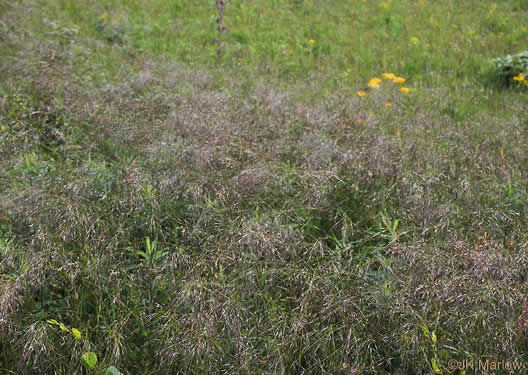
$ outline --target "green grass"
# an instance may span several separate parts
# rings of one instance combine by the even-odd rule
[[[449,360],[495,360],[527,362],[528,309],[526,290],[528,263],[528,155],[527,91],[523,84],[496,85],[490,59],[526,51],[528,5],[527,1],[383,1],[231,0],[225,8],[222,59],[217,60],[215,1],[96,1],[89,4],[57,0],[0,2],[0,373],[17,374],[293,374],[447,374]],[[370,79],[391,72],[408,80],[402,85],[384,80],[379,89],[366,87]],[[84,359],[96,354],[96,365]]]

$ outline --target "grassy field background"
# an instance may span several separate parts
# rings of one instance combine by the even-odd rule
[[[217,9],[213,0],[97,0],[86,2],[59,0],[0,0],[0,374],[502,374],[491,364],[506,360],[528,369],[528,91],[526,85],[496,74],[490,60],[528,49],[528,1],[343,0],[339,2],[300,0],[230,0],[224,12],[221,58],[217,59]],[[452,368],[464,361],[488,361],[488,369]],[[406,79],[394,84],[384,73]]]

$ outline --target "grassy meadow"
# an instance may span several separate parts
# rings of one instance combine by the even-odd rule
[[[520,70],[497,71],[492,59],[522,53],[528,50],[528,0],[375,0],[228,0],[223,14],[220,55],[217,24],[218,10],[214,0],[0,0],[0,374],[32,375],[129,374],[526,374],[528,367],[528,85]]]

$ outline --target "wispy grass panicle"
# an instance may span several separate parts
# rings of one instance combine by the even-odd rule
[[[508,1],[495,4],[415,1],[411,0],[375,2],[251,1],[212,2],[101,0],[96,7],[77,2],[24,0],[23,5],[0,0],[0,283],[0,373],[37,374],[215,374],[258,373],[405,374],[448,373],[449,360],[517,359],[526,362],[526,275],[528,271],[528,175],[525,100],[526,70],[515,71],[503,89],[484,85],[478,73],[489,58],[524,48],[525,28],[521,1]]]

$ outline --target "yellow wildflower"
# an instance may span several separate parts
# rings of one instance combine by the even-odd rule
[[[406,79],[401,77],[395,77],[392,81],[393,83],[400,84],[406,82]]]
[[[360,118],[356,120],[356,124],[361,125],[363,125],[365,122],[365,120]]]
[[[412,44],[416,44],[420,41],[419,40],[417,37],[413,36],[410,40]]]
[[[525,75],[524,73],[520,73],[519,75],[514,77],[513,80],[521,82],[525,81]]]
[[[402,87],[400,88],[400,92],[401,92],[405,94],[409,93],[410,91],[410,89],[406,87]]]
[[[357,91],[356,95],[360,97],[363,97],[367,95],[367,93],[365,91],[361,90],[359,91]]]
[[[312,39],[308,41],[310,42],[309,43],[313,45],[314,43],[315,45],[316,41]]]
[[[372,88],[379,88],[382,81],[380,78],[376,77],[374,77],[369,81],[368,86]]]
[[[392,107],[392,103],[386,103],[385,106],[387,108],[391,108]]]
[[[392,73],[383,73],[382,76],[384,79],[391,80],[393,80],[397,77]]]

